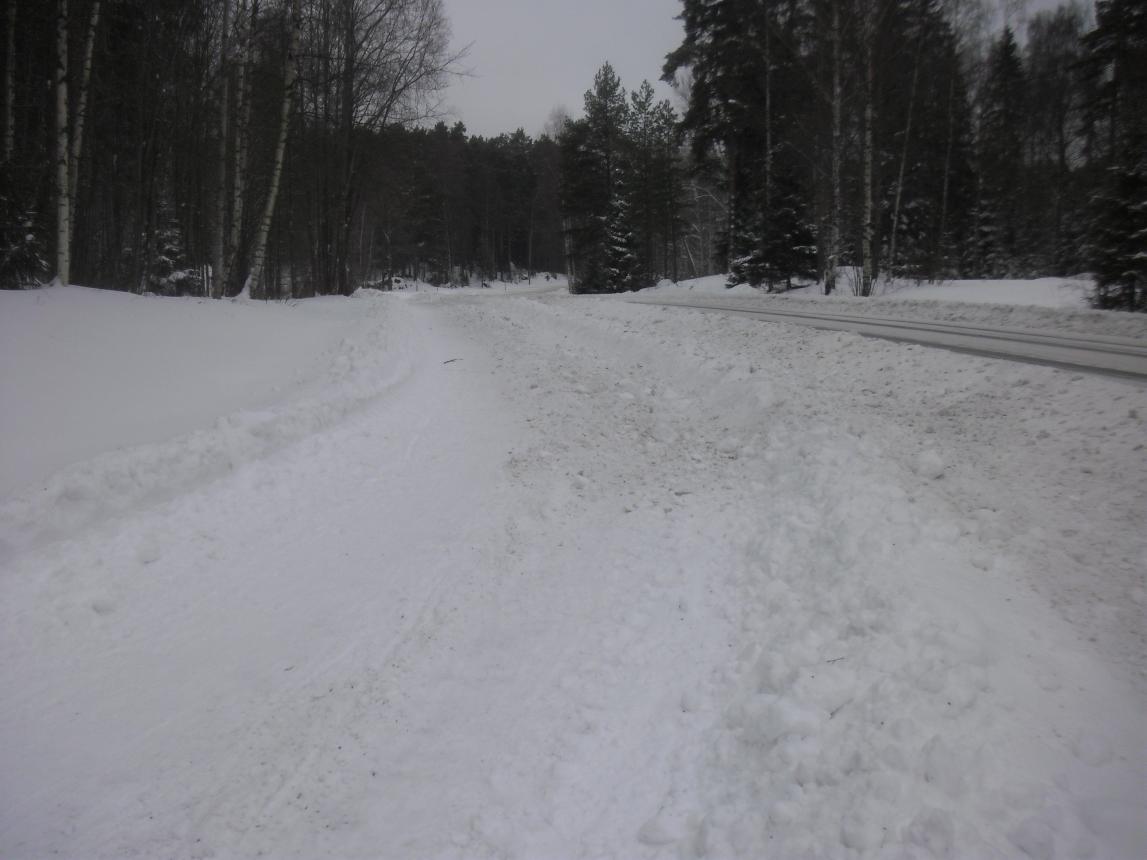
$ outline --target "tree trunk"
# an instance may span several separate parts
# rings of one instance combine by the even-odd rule
[[[953,64],[950,74],[947,115],[948,129],[942,187],[940,220],[936,251],[930,279],[935,280],[940,257],[946,244],[948,210],[950,186],[951,166],[955,135],[954,106],[956,75],[955,56],[953,54]]]
[[[226,226],[227,222],[227,169],[230,87],[229,69],[231,0],[223,0],[223,12],[219,74],[220,80],[219,112],[218,169],[216,189],[216,207],[212,251],[213,273],[212,295],[220,299],[224,293],[227,276]]]
[[[874,177],[875,142],[874,126],[875,120],[875,62],[874,51],[876,11],[870,6],[867,10],[864,38],[864,79],[865,93],[863,159],[862,272],[861,295],[866,297],[872,294],[876,274],[874,246],[875,236]]]
[[[350,295],[349,249],[354,205],[353,187],[354,111],[356,102],[355,93],[355,78],[357,67],[356,13],[354,0],[344,0],[343,69],[341,117],[343,136],[343,170],[341,194],[342,210],[336,243],[336,279],[338,294]]]
[[[843,206],[842,183],[842,163],[843,135],[842,131],[841,30],[839,3],[832,2],[832,41],[833,49],[832,72],[832,132],[831,155],[831,185],[830,238],[825,285],[825,294],[832,294],[836,288],[838,267],[841,250],[841,211]]]
[[[70,284],[70,216],[69,161],[68,96],[67,87],[68,79],[68,49],[67,0],[57,0],[56,31],[57,64],[55,78],[56,106],[56,163],[57,227],[56,272],[58,282],[62,285]]]
[[[265,261],[266,247],[273,219],[289,135],[291,110],[293,105],[297,78],[297,60],[301,13],[299,0],[293,0],[290,10],[289,39],[284,80],[284,93],[281,109],[279,135],[277,141],[269,190],[258,228],[253,248],[251,269],[246,280],[245,290],[250,293],[258,287]]]
[[[16,63],[15,59],[16,41],[15,36],[17,5],[17,0],[7,0],[7,32],[5,82],[5,110],[3,156],[3,164],[9,164],[13,159],[15,147],[15,91]]]
[[[910,92],[905,130],[896,188],[891,229],[889,257],[887,264],[890,277],[896,264],[897,254],[897,242],[902,195],[915,105],[917,96],[920,67],[924,43],[924,34],[922,30],[916,55]]]
[[[94,0],[86,35],[80,82],[71,140],[69,182],[71,222],[71,237],[74,242],[75,215],[80,162],[81,158],[93,59],[96,35],[100,16],[101,4],[100,0]]]
[[[234,159],[231,219],[228,242],[229,246],[228,282],[222,287],[225,291],[230,288],[230,282],[234,280],[239,269],[241,261],[242,232],[245,209],[247,186],[249,131],[252,99],[251,92],[252,64],[258,16],[259,0],[251,0],[250,23],[245,45],[239,61],[236,94],[238,111]],[[247,5],[241,0],[239,21]]]
[[[765,58],[765,122],[766,140],[765,145],[764,212],[761,237],[766,264],[769,251],[773,179],[773,132],[772,109],[772,64],[770,22],[768,18],[770,5],[765,1],[762,13],[765,17],[764,60]],[[771,292],[773,287],[772,270],[769,268],[766,278],[766,291]]]

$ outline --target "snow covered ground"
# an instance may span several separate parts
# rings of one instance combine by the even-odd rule
[[[1147,315],[1089,309],[1081,298],[1091,286],[1084,278],[1067,279],[1053,278],[1005,281],[959,281],[928,285],[900,282],[880,285],[880,294],[870,298],[857,297],[844,289],[829,297],[819,294],[820,287],[806,287],[772,295],[744,284],[728,289],[728,277],[719,275],[676,283],[665,281],[653,288],[642,291],[632,298],[645,301],[681,301],[709,297],[757,308],[780,308],[815,312],[829,310],[834,314],[925,321],[961,322],[1001,328],[1040,330],[1063,333],[1094,334],[1147,339]]]
[[[1088,307],[1088,298],[1093,288],[1092,279],[1083,276],[1072,278],[1007,279],[991,280],[961,280],[926,283],[900,279],[880,282],[876,297],[904,301],[961,302],[1013,305],[1080,310]],[[684,281],[679,284],[665,281],[654,290],[673,293],[682,290],[698,293],[712,293],[732,295],[751,295],[759,292],[743,284],[729,290],[727,276],[719,275]],[[790,297],[822,298],[819,286],[797,288],[785,294]],[[846,282],[841,293],[851,296],[851,292]]]
[[[510,857],[1133,858],[1147,854],[1147,623],[1147,391],[1135,384],[819,331],[592,298],[479,291],[372,295],[283,306],[139,299],[72,289],[0,296],[0,321],[18,315],[20,340],[3,340],[4,463],[15,463],[0,509],[0,857]],[[64,331],[76,361],[53,355]],[[125,438],[104,412],[127,412]],[[257,334],[209,339],[233,325]]]

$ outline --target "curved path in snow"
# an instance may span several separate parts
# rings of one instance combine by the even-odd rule
[[[902,319],[747,307],[743,304],[724,303],[718,299],[705,299],[700,301],[656,301],[640,300],[640,303],[742,315],[770,322],[798,324],[829,330],[850,331],[864,336],[944,348],[965,353],[1081,370],[1101,374],[1147,380],[1147,343],[1129,338],[1010,329],[951,322],[926,322]]]

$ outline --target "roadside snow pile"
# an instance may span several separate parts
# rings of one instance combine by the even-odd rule
[[[702,295],[709,294],[731,296],[751,296],[760,295],[760,291],[746,284],[740,284],[729,288],[729,275],[713,275],[700,278],[684,280],[676,283],[670,280],[663,280],[655,286],[641,291],[641,295],[665,297],[680,295]]]
[[[724,275],[675,284],[669,283],[639,292],[635,300],[668,301],[687,301],[700,295],[723,299],[722,303],[753,308],[779,308],[831,313],[850,316],[891,318],[904,320],[968,323],[1004,329],[1039,330],[1140,339],[1147,339],[1147,315],[1087,309],[1085,302],[1076,300],[1088,283],[1079,279],[1042,279],[1035,281],[958,281],[948,285],[908,286],[870,298],[841,294],[822,296],[813,288],[800,288],[784,293],[771,294],[743,285],[728,291]],[[1066,296],[1072,299],[1055,300],[1050,296]]]
[[[1141,792],[1147,783],[1146,456],[1147,391],[1135,384],[796,327],[572,295],[510,296],[492,291],[369,295],[337,306],[359,319],[302,387],[204,430],[97,456],[48,497],[28,497],[0,517],[9,548],[0,577],[0,687],[17,691],[0,710],[0,853],[6,857],[162,857],[701,858],[1122,858],[1147,856]],[[69,503],[90,528],[66,522]]]
[[[526,330],[568,332],[582,353],[612,367],[619,390],[662,392],[656,400],[640,397],[604,423],[617,430],[619,416],[648,410],[651,474],[677,451],[706,465],[689,488],[687,530],[711,516],[741,551],[740,563],[723,571],[691,558],[738,626],[729,655],[698,692],[687,691],[681,710],[706,715],[705,742],[669,780],[637,835],[649,847],[669,845],[681,856],[1129,857],[1141,854],[1147,842],[1140,801],[1147,774],[1147,730],[1141,720],[1147,688],[1144,572],[1147,459],[1142,456],[1147,393],[1134,384],[736,319],[653,311],[610,299],[544,300],[552,321]],[[688,435],[665,434],[665,409],[696,416]],[[589,386],[586,395],[606,404],[609,391]],[[554,357],[572,369],[575,360],[564,346]],[[526,312],[508,317],[526,329]]]
[[[1088,277],[988,280],[958,280],[927,283],[901,279],[879,282],[875,298],[903,301],[952,302],[976,304],[995,304],[1075,310],[1085,310],[1095,283]],[[736,295],[764,295],[763,291],[743,284],[728,288],[728,275],[716,275],[682,281],[678,283],[666,280],[644,293],[678,293]],[[832,297],[822,295],[822,284],[804,285],[780,294],[784,297],[834,301],[852,297],[850,290],[845,287]]]
[[[142,503],[186,490],[191,483],[220,476],[242,463],[328,425],[382,391],[409,368],[399,365],[380,366],[374,342],[392,337],[376,300],[321,299],[288,305],[148,297],[73,287],[0,294],[0,401],[5,404],[0,423],[0,556],[40,540],[72,534],[79,528]]]
[[[1092,279],[1084,277],[1074,278],[1051,277],[1025,280],[955,280],[932,284],[900,280],[882,285],[881,298],[894,298],[898,300],[954,302],[1031,306],[1077,310],[1087,309],[1094,286]]]

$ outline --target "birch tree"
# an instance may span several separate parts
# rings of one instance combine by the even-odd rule
[[[87,28],[76,109],[71,133],[69,179],[70,209],[72,216],[69,237],[69,245],[74,239],[74,226],[80,166],[82,154],[87,113],[88,96],[91,82],[94,50],[101,11],[101,0],[93,0],[89,21]]]
[[[238,60],[236,89],[237,115],[235,130],[234,160],[232,171],[232,195],[227,245],[228,262],[224,268],[222,290],[225,295],[236,277],[242,251],[242,236],[248,184],[250,122],[252,103],[252,86],[253,64],[259,12],[259,0],[251,0],[248,24],[245,41]],[[246,0],[240,0],[237,21],[242,21],[248,9]]]
[[[897,239],[899,234],[901,206],[903,198],[906,171],[920,77],[922,57],[927,31],[927,20],[922,18],[917,39],[917,47],[914,53],[913,71],[899,163],[890,233],[890,248],[887,262],[890,273],[897,262]]]
[[[243,290],[249,293],[258,288],[265,262],[266,248],[276,205],[290,129],[290,120],[298,76],[297,54],[299,49],[301,8],[300,0],[292,0],[288,15],[288,48],[286,55],[284,77],[284,90],[281,108],[279,128],[269,189],[257,230],[252,253],[252,265]]]
[[[830,294],[835,291],[842,247],[841,222],[843,215],[842,169],[843,149],[843,104],[842,73],[843,61],[842,28],[839,2],[831,2],[832,84],[831,107],[831,181],[830,234],[825,281],[825,293]]]
[[[70,220],[69,159],[68,90],[68,17],[67,0],[56,0],[56,65],[54,86],[56,100],[55,113],[56,165],[56,280],[60,285],[70,284]]]
[[[230,50],[231,28],[231,0],[222,0],[222,20],[220,34],[218,133],[216,192],[214,229],[212,239],[212,266],[213,272],[212,295],[217,298],[222,296],[226,281],[227,248],[226,235],[228,218],[227,195],[227,163],[230,116],[229,106],[230,96]]]
[[[876,217],[874,195],[876,148],[875,134],[876,112],[876,39],[879,9],[879,0],[866,0],[861,21],[863,92],[864,109],[862,155],[862,208],[861,241],[862,273],[859,294],[866,297],[872,295],[876,274]]]

